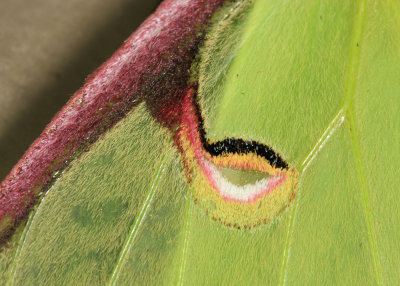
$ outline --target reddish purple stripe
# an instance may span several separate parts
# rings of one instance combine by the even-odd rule
[[[202,32],[205,26],[218,7],[227,0],[166,0],[124,43],[109,60],[88,77],[84,86],[76,92],[35,141],[1,184],[0,203],[0,224],[5,217],[11,217],[14,223],[22,218],[37,198],[36,189],[43,189],[49,184],[54,172],[65,167],[67,161],[78,151],[97,139],[99,135],[112,126],[136,104],[145,99],[152,113],[156,114],[161,123],[168,125],[174,118],[178,104],[188,83],[188,70],[195,56]],[[6,234],[7,228],[0,236]]]

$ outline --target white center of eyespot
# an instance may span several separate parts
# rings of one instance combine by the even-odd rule
[[[220,169],[211,162],[205,159],[204,158],[203,163],[207,174],[205,174],[209,179],[212,185],[221,196],[227,201],[246,202],[246,203],[253,202],[263,196],[267,194],[284,180],[284,177],[280,176],[271,176],[265,173],[263,176],[259,176],[258,175],[259,179],[253,178],[254,183],[249,183],[241,185],[236,184],[224,176]]]

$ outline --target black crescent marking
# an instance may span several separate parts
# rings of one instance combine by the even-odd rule
[[[201,114],[199,104],[198,106],[196,98],[197,96],[197,91],[192,99],[192,100],[199,123],[199,127],[200,139],[202,143],[203,148],[209,153],[213,156],[219,156],[225,154],[246,154],[253,153],[266,159],[273,167],[283,169],[288,169],[288,165],[282,157],[278,154],[270,147],[255,141],[239,139],[235,138],[227,138],[221,141],[218,141],[213,143],[209,143],[205,136],[203,121]]]

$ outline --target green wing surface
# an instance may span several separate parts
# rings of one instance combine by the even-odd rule
[[[0,257],[0,284],[8,285],[394,285],[400,280],[400,229],[400,204],[397,196],[400,184],[400,5],[393,0],[333,1],[329,0],[291,1],[256,0],[234,2],[220,11],[209,30],[195,67],[198,71],[193,79],[198,81],[198,103],[204,122],[205,137],[211,141],[235,138],[257,141],[272,147],[299,173],[296,195],[290,206],[270,222],[250,229],[236,229],[214,221],[195,203],[180,154],[173,141],[171,133],[153,118],[144,103],[139,105],[69,166],[53,185],[3,250]]]

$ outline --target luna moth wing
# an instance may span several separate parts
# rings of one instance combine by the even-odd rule
[[[398,21],[398,5],[390,2],[328,3],[271,3],[267,1],[257,1],[249,7],[229,6],[227,16],[217,17],[205,43],[198,69],[197,101],[206,139],[213,143],[229,138],[245,138],[269,146],[298,172],[299,178],[294,198],[285,209],[268,222],[251,228],[228,226],[211,215],[200,201],[208,198],[195,195],[200,185],[189,183],[182,158],[189,157],[173,146],[172,137],[151,115],[155,112],[141,103],[72,165],[44,198],[32,218],[17,257],[11,281],[18,283],[26,279],[48,279],[48,273],[53,273],[52,283],[75,280],[79,283],[97,283],[120,284],[135,282],[176,284],[387,284],[395,281],[397,257],[396,231],[388,221],[395,223],[399,218],[394,200],[398,152],[388,146],[398,146],[398,101],[395,95],[399,88],[396,78],[399,73],[397,32],[400,25],[386,25],[384,21]],[[379,136],[391,139],[380,144],[370,126],[375,126]],[[37,239],[44,233],[57,233],[62,230],[65,235]],[[224,34],[238,37],[224,46]],[[133,198],[125,199],[127,190],[133,191]],[[144,154],[149,172],[143,172]],[[135,180],[128,180],[132,173],[136,173]],[[234,31],[239,25],[242,30],[235,35]],[[225,215],[223,206],[217,214]]]

